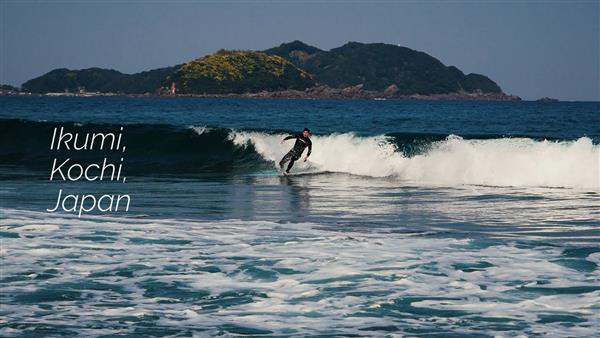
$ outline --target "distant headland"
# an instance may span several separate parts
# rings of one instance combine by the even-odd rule
[[[262,51],[221,50],[183,64],[131,74],[125,74],[112,69],[92,68],[79,70],[55,69],[43,75],[27,81],[20,88],[1,86],[0,95],[58,95],[91,96],[126,95],[161,96],[226,96],[288,98],[393,99],[501,100],[520,100],[518,96],[508,95],[491,79],[481,74],[465,74],[455,66],[446,66],[439,60],[423,52],[391,44],[349,42],[340,47],[325,51],[297,40]]]

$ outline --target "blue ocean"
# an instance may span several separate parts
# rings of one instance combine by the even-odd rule
[[[0,337],[211,337],[597,337],[600,328],[600,102],[532,102],[313,100],[173,97],[0,97]],[[126,181],[48,180],[56,157],[86,164],[108,158],[122,164]],[[50,150],[53,133],[58,127],[75,134],[121,131],[126,152]],[[129,211],[47,212],[56,204],[59,190],[66,194],[129,194],[131,199]],[[280,140],[307,127],[312,130],[313,151],[307,162],[297,161],[288,177],[280,175],[277,163],[294,143]]]

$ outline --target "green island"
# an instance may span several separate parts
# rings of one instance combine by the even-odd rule
[[[57,69],[23,83],[20,89],[12,87],[3,89],[3,93],[59,95],[149,95],[182,96],[224,96],[302,98],[435,99],[521,100],[517,96],[507,95],[492,79],[480,74],[465,74],[456,67],[444,65],[441,61],[423,52],[391,44],[349,42],[340,47],[326,51],[299,41],[294,41],[262,51],[221,50],[183,64],[131,74],[125,74],[113,69],[91,68],[79,70]]]

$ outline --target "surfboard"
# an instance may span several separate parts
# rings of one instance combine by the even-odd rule
[[[326,173],[326,172],[314,170],[310,171],[303,171],[293,172],[293,171],[286,175],[281,172],[280,176],[285,177],[298,176],[302,176],[315,175],[322,174]]]
[[[256,172],[250,174],[247,176],[258,177],[284,177],[299,176],[320,174],[325,172],[319,170],[315,167],[310,164],[306,164],[297,168],[293,168],[289,174],[285,174],[283,170],[271,169],[270,171],[269,169]]]
[[[279,171],[277,170],[265,170],[263,171],[256,172],[254,173],[248,174],[248,176],[259,177],[276,177],[284,175]]]
[[[248,175],[248,176],[255,177],[287,177],[300,176],[313,175],[322,173],[323,172],[315,171],[303,171],[293,172],[293,171],[288,174],[284,174],[284,172],[283,171],[273,170],[266,170],[262,171],[249,174]]]
[[[324,172],[320,170],[309,161],[305,162],[300,165],[296,167],[292,168],[291,172],[287,174],[285,174],[283,170],[280,172],[280,176],[284,177],[297,176],[313,175],[322,173]]]

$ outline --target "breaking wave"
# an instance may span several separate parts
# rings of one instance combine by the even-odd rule
[[[504,186],[537,186],[560,187],[600,188],[600,147],[594,144],[590,138],[584,137],[574,141],[539,141],[527,138],[466,139],[451,134],[445,140],[429,142],[422,145],[419,153],[408,156],[392,136],[361,137],[348,133],[313,137],[314,149],[309,163],[300,164],[299,169],[304,170],[331,172],[337,172],[376,177],[394,176],[404,180],[416,182],[447,184],[470,184]],[[283,135],[271,135],[255,132],[234,132],[231,137],[236,145],[252,144],[256,151],[269,161],[276,161],[289,148],[289,144],[281,145],[279,141]]]
[[[393,133],[375,136],[361,136],[350,133],[336,133],[313,136],[314,150],[308,162],[299,162],[294,171],[316,173],[328,172],[377,177],[391,177],[412,182],[451,185],[470,184],[500,186],[543,186],[547,187],[600,188],[600,146],[586,136],[575,140],[549,140],[524,137],[505,137],[498,135],[465,136],[428,134]],[[169,125],[145,124],[132,124],[125,127],[124,139],[127,146],[126,163],[128,174],[165,174],[182,175],[203,173],[240,174],[276,169],[276,163],[291,148],[292,142],[280,143],[287,131],[259,130],[235,130],[206,126],[181,127]],[[87,151],[62,153],[48,150],[53,128],[60,126],[71,132],[113,132],[119,129],[118,125],[41,122],[11,119],[0,121],[0,163],[47,170],[53,157],[70,156],[81,162],[98,160],[98,153]],[[110,153],[106,156],[123,156]]]

